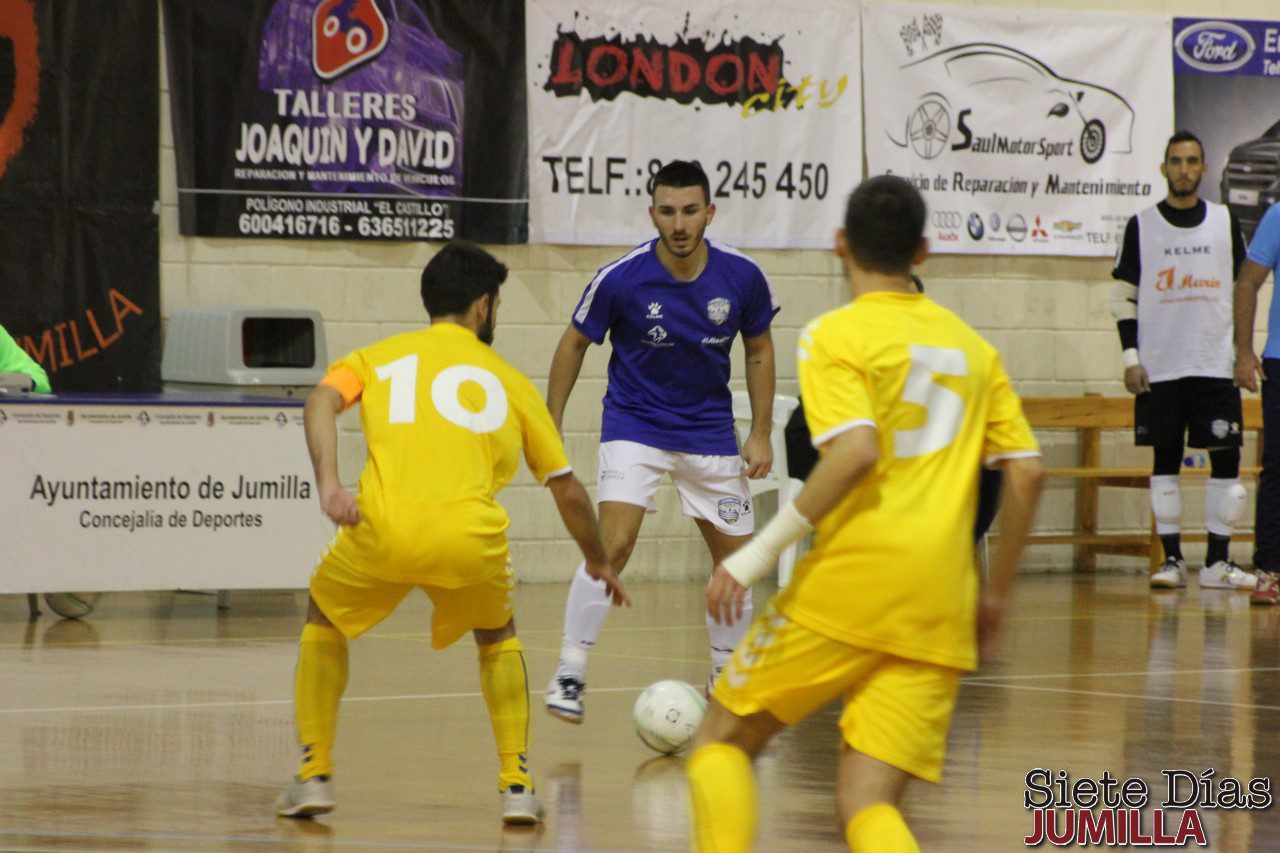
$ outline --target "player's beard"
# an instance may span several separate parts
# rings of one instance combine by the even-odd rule
[[[480,341],[487,345],[492,345],[494,340],[496,323],[496,316],[491,302],[485,318],[481,323],[476,335]]]
[[[1174,179],[1167,179],[1168,195],[1174,198],[1184,199],[1196,195],[1201,182],[1201,177],[1190,181],[1189,189],[1180,189],[1175,183]],[[1185,180],[1180,182],[1182,186],[1186,187],[1188,182]]]
[[[682,234],[689,238],[684,249],[678,249],[674,243],[675,233],[662,235],[662,242],[669,253],[676,258],[687,258],[694,254],[703,241],[705,230],[705,225],[696,231],[687,230]]]

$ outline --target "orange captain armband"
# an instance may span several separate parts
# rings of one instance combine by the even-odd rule
[[[354,371],[345,366],[338,366],[325,375],[319,384],[331,387],[340,393],[344,402],[344,411],[360,399],[363,389],[362,382]]]

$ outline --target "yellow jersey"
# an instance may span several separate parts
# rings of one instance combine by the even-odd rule
[[[836,640],[913,659],[964,669],[976,667],[975,615],[978,585],[973,537],[980,466],[1004,458],[1040,454],[997,351],[955,315],[922,295],[874,292],[816,319],[800,334],[798,361],[801,392],[814,444],[818,447],[846,430],[865,425],[876,429],[880,455],[875,469],[817,524],[815,543],[776,602],[781,612],[796,622]]]
[[[356,350],[331,366],[323,382],[340,391],[348,407],[359,399],[361,425],[369,449],[357,491],[361,522],[341,529],[330,550],[374,576],[390,580],[453,588],[482,582],[506,567],[508,515],[494,497],[517,473],[521,451],[533,475],[542,483],[571,470],[559,435],[542,398],[531,382],[467,329],[445,321]]]

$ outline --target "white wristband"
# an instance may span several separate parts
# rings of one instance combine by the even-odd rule
[[[801,539],[814,529],[812,525],[797,509],[791,501],[777,511],[775,518],[746,545],[727,557],[722,563],[726,571],[741,585],[748,587],[772,570],[783,550]]]
[[[1135,348],[1125,348],[1122,353],[1124,368],[1128,368],[1136,366],[1140,366],[1139,351]]]

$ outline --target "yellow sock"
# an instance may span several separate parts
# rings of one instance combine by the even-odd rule
[[[749,757],[739,748],[726,744],[710,744],[696,750],[688,759],[687,767],[692,805],[694,846],[703,853],[734,853],[750,850],[756,824],[756,800],[755,783]]]
[[[854,853],[861,851],[875,851],[879,853],[919,853],[919,847],[897,808],[887,803],[878,803],[860,811],[851,818],[846,829],[846,839],[850,849]]]
[[[336,628],[307,623],[302,632],[295,682],[295,713],[299,742],[303,750],[297,776],[303,780],[332,773],[332,751],[335,738],[338,706],[348,680],[348,655],[346,638]]]
[[[513,637],[502,642],[478,647],[480,666],[480,683],[488,709],[500,761],[499,789],[503,790],[512,785],[522,785],[531,791],[533,786],[527,759],[529,715],[529,703],[527,675],[522,647],[518,638]]]

